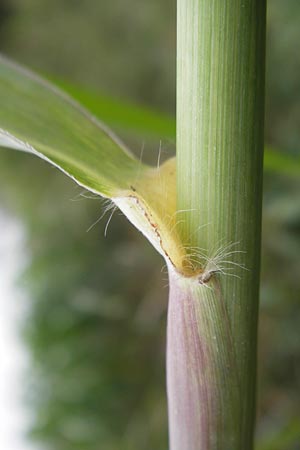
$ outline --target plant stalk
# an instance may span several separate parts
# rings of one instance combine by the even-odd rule
[[[249,450],[253,448],[253,435],[255,411],[256,344],[260,261],[264,101],[264,77],[266,0],[177,0],[177,195],[178,229],[195,273],[193,278],[175,277],[170,268],[170,298],[168,324],[168,356],[167,360],[170,442],[171,450]]]
[[[168,316],[167,380],[169,405],[170,447],[173,450],[219,449],[226,450],[238,449],[241,439],[239,418],[240,386],[235,365],[235,361],[232,351],[233,344],[224,303],[219,292],[220,287],[217,279],[213,280],[210,288],[198,283],[196,279],[188,279],[177,274],[171,268],[170,273],[170,296]]]

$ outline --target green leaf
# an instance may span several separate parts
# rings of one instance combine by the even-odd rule
[[[300,156],[292,156],[275,150],[267,147],[265,148],[264,161],[264,166],[265,170],[274,173],[291,176],[299,176],[300,172]]]
[[[127,131],[131,131],[138,135],[145,136],[153,136],[161,138],[175,139],[176,127],[175,119],[170,116],[142,106],[133,104],[125,101],[121,101],[73,84],[53,77],[48,78],[75,98],[91,112],[112,126],[122,128]]]
[[[9,61],[5,57],[0,57],[0,146],[28,152],[40,157],[58,168],[72,178],[80,185],[97,194],[110,198],[125,214],[129,219],[150,241],[154,246],[169,262],[180,270],[184,267],[185,254],[176,232],[176,188],[175,159],[169,160],[160,167],[154,168],[144,165],[133,156],[117,138],[96,119],[68,96],[39,77]]]
[[[297,447],[293,447],[300,441],[300,422],[299,418],[292,418],[288,423],[278,430],[277,430],[270,436],[266,438],[261,442],[257,445],[256,450],[286,450],[291,449]]]
[[[0,145],[32,153],[46,160],[59,168],[74,179],[79,184],[92,191],[111,198],[120,190],[129,188],[131,181],[135,179],[137,172],[144,170],[144,166],[140,164],[118,139],[96,119],[69,97],[37,76],[0,56]]]

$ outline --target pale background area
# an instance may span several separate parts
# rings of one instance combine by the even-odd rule
[[[20,222],[8,215],[0,208],[0,331],[0,428],[0,442],[2,450],[35,450],[35,445],[26,438],[30,420],[30,413],[24,402],[24,382],[29,362],[29,355],[20,335],[20,329],[26,317],[26,296],[23,289],[16,282],[23,270],[27,259],[24,246],[24,230]]]

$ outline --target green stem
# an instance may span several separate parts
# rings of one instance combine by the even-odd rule
[[[178,220],[179,232],[190,256],[190,262],[196,269],[204,271],[210,286],[216,299],[223,302],[227,319],[227,334],[231,336],[230,351],[234,360],[235,376],[240,382],[240,398],[233,409],[238,408],[236,432],[243,440],[237,445],[232,445],[231,450],[252,449],[255,405],[256,341],[260,254],[264,97],[265,21],[266,0],[178,0],[177,132],[177,210],[181,211]],[[221,327],[222,317],[217,315],[200,319],[211,327]],[[223,373],[217,364],[211,368],[216,385],[222,386]],[[203,445],[193,449],[217,449],[226,448],[217,444]],[[226,409],[216,407],[222,414],[226,414]],[[214,279],[218,279],[219,289],[215,288]],[[203,327],[199,327],[199,339],[202,332]],[[208,433],[214,433],[213,425]],[[180,450],[192,450],[189,446]]]

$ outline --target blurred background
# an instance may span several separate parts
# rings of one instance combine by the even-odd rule
[[[102,214],[102,201],[97,198],[91,198],[58,171],[29,156],[0,149],[0,241],[1,443],[4,450],[134,450],[167,450],[167,427],[165,381],[165,337],[167,300],[166,275],[162,260],[132,226],[116,212],[111,221],[105,239],[104,232],[108,217],[91,227]],[[114,129],[138,155],[143,151],[145,161],[156,162],[160,145],[165,158],[174,153],[175,80],[175,0],[112,0],[0,0],[0,51],[61,84]],[[300,450],[300,126],[300,0],[268,0],[266,117],[266,145],[275,151],[268,155],[264,186],[262,273],[259,335],[259,352],[257,450]]]

